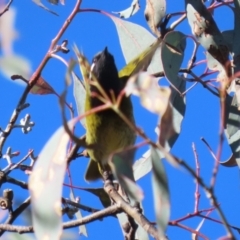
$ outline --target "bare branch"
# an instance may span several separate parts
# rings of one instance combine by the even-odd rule
[[[11,4],[12,4],[13,0],[10,0],[4,9],[0,14],[0,17],[6,12],[8,11]]]

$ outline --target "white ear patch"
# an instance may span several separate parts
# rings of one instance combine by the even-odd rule
[[[90,71],[92,72],[95,66],[95,62],[93,62],[91,66]]]
[[[92,79],[92,72],[95,66],[95,63],[93,62],[90,69],[89,79]]]

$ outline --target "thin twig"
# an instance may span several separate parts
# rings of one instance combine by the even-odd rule
[[[217,92],[216,92],[209,87],[207,83],[197,76],[191,71],[189,71],[189,74],[193,76],[195,80],[202,84],[202,86],[208,90],[214,95],[218,97],[219,97],[219,93]]]
[[[215,164],[213,170],[210,186],[212,190],[213,189],[215,185],[220,162],[220,160],[222,152],[224,137],[225,116],[226,96],[226,92],[221,83],[220,96],[220,123],[219,138],[219,142],[217,151]]]
[[[223,222],[219,220],[209,217],[205,215],[199,214],[200,215],[196,215],[198,216],[206,219],[220,224],[223,224]],[[229,224],[229,228],[230,227],[233,229],[238,231],[239,232],[240,232],[240,228]]]
[[[10,173],[8,172],[10,172],[15,169],[19,167],[20,165],[21,164],[28,159],[28,158],[33,152],[33,150],[32,150],[30,151],[29,151],[27,155],[22,158],[18,163],[14,164],[13,164],[9,167],[8,168],[5,172],[5,170],[2,171],[4,171],[6,175]]]
[[[113,199],[116,204],[117,205],[127,214],[131,217],[144,229],[152,236],[157,240],[160,240],[161,238],[158,231],[152,223],[140,212],[138,210],[136,207],[133,207],[122,198],[116,190],[113,185],[111,181],[107,180],[106,179],[104,189],[108,194],[111,199]]]
[[[83,210],[89,212],[93,213],[96,212],[101,211],[98,209],[92,208],[82,204],[80,204],[76,202],[74,202],[68,199],[64,198],[62,198],[62,202],[65,204],[68,204],[75,207]]]
[[[19,186],[24,189],[28,189],[28,184],[26,182],[20,181],[9,176],[6,176],[5,181],[6,182],[11,183],[15,185]]]
[[[9,216],[9,217],[4,224],[1,225],[7,225],[12,226],[11,223],[13,223],[18,216],[30,205],[30,197],[28,197],[17,209],[12,212],[11,216]],[[2,234],[7,230],[8,232],[8,229],[4,228],[1,228],[0,226],[0,236],[2,236]]]
[[[193,176],[204,189],[206,193],[208,198],[211,200],[211,204],[215,207],[219,215],[222,220],[223,224],[225,227],[228,233],[229,237],[233,240],[235,240],[235,238],[224,214],[218,203],[215,195],[212,188],[208,188],[201,177],[196,175],[195,171],[184,161],[179,159],[176,159],[180,165],[181,165]]]
[[[109,206],[109,207],[102,210],[94,213],[88,216],[84,217],[80,219],[74,220],[67,222],[63,223],[63,229],[66,229],[76,227],[82,225],[84,225],[88,223],[93,222],[97,220],[102,219],[106,217],[112,216],[116,214],[121,212],[121,211],[118,205],[114,204],[116,205]],[[13,232],[24,233],[32,233],[33,231],[33,227],[31,226],[21,226],[6,224],[0,224],[0,229],[3,231]]]
[[[12,4],[13,0],[10,0],[4,9],[0,14],[0,17],[6,12],[8,11],[11,4]]]
[[[170,224],[170,226],[176,226],[189,231],[190,232],[196,234],[196,235],[201,237],[206,240],[208,240],[210,239],[201,233],[185,225],[181,224],[177,222],[175,223]]]
[[[212,149],[206,140],[202,137],[200,139],[204,142],[208,149],[210,153],[214,159],[216,162],[217,160],[217,158]]]
[[[192,147],[194,155],[196,166],[196,174],[199,178],[200,174],[200,166],[198,158],[198,156],[195,145],[196,144],[192,143]],[[195,198],[195,206],[194,211],[195,213],[198,212],[199,206],[200,193],[199,190],[199,184],[197,180],[196,183]]]
[[[52,41],[48,51],[47,52],[36,70],[32,75],[20,99],[16,108],[13,112],[8,124],[5,130],[4,129],[4,133],[0,138],[0,155],[1,157],[2,153],[3,146],[7,138],[10,134],[15,124],[22,109],[20,108],[25,102],[27,98],[28,94],[37,81],[40,76],[42,71],[51,57],[51,54],[55,47],[57,43],[64,33],[78,12],[81,4],[82,0],[77,0],[76,4],[74,8],[55,37]]]
[[[181,222],[197,216],[201,215],[201,213],[207,212],[215,210],[215,207],[211,207],[211,208],[201,210],[197,210],[199,211],[193,213],[189,213],[185,216],[168,222],[171,224],[174,224],[174,222]]]

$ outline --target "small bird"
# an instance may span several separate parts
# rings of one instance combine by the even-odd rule
[[[109,171],[110,167],[108,164],[108,157],[114,152],[125,148],[134,144],[136,137],[135,133],[114,110],[108,109],[86,116],[86,143],[94,147],[87,149],[90,160],[86,171],[85,178],[86,181],[93,181],[101,178],[104,171]],[[91,69],[91,73],[97,80],[99,84],[108,96],[112,98],[111,92],[114,93],[116,100],[124,86],[125,88],[126,78],[119,78],[113,55],[109,53],[107,47],[103,51],[97,54],[93,59]],[[95,86],[91,85],[86,89],[85,112],[86,112],[103,104],[96,96],[92,96],[93,91],[101,96],[99,89]],[[130,97],[124,96],[119,107],[122,113],[133,123],[135,123],[132,103]]]

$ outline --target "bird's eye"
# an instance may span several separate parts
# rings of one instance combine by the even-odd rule
[[[98,61],[100,58],[101,57],[100,54],[98,54],[93,58],[92,63],[94,63],[98,62]]]

